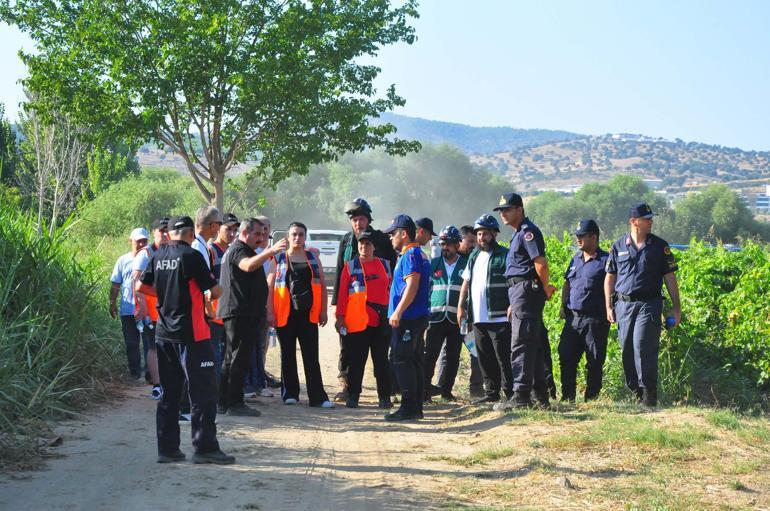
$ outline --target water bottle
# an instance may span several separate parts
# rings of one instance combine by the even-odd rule
[[[277,336],[275,328],[271,327],[268,330],[268,340],[269,344],[267,344],[271,347],[275,347],[278,343],[277,340]]]
[[[402,342],[410,342],[412,339],[411,331],[407,329],[408,330],[405,330],[402,336]]]
[[[460,326],[460,334],[464,336],[468,334],[469,332],[469,328],[466,319],[463,319]]]
[[[348,334],[347,328],[343,326],[339,331],[340,335],[345,336]]]
[[[139,333],[142,334],[144,330],[144,320],[142,319],[136,321],[136,326]]]

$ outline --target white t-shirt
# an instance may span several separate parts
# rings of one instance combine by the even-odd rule
[[[451,280],[452,277],[455,269],[459,260],[459,256],[452,264],[448,263],[446,259],[442,260],[445,266],[447,274],[447,280]]]
[[[487,280],[488,268],[491,252],[480,250],[472,269],[468,266],[463,273],[463,279],[471,282],[470,290],[472,302],[474,323],[502,323],[508,321],[506,317],[490,319],[488,316],[487,301],[486,297],[487,293]],[[476,274],[476,278],[470,279],[472,274]]]
[[[191,248],[192,248],[199,252],[203,257],[205,261],[207,268],[211,271],[211,266],[210,255],[208,249],[207,244],[203,237],[196,233],[195,238],[191,244]]]

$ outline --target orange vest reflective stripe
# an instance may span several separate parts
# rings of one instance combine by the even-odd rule
[[[366,276],[363,266],[360,261],[360,258],[356,257],[346,263],[350,278],[348,292],[348,302],[344,318],[346,328],[349,333],[354,333],[364,331],[368,325],[369,317],[367,309]],[[380,264],[387,276],[390,277],[389,266],[386,261],[379,258],[375,258]]]
[[[288,257],[286,252],[280,252],[275,256],[276,268],[273,298],[274,311],[277,327],[282,327],[286,325],[288,321],[289,314],[291,310],[291,299],[286,279],[288,268]],[[305,250],[305,256],[311,271],[312,304],[309,314],[309,321],[316,324],[320,321],[320,316],[322,301],[322,288],[320,280],[320,267],[318,261],[312,252]]]

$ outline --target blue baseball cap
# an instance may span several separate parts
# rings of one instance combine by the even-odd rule
[[[392,221],[391,225],[382,231],[385,234],[389,234],[393,232],[398,229],[403,229],[410,228],[416,230],[416,226],[414,222],[411,217],[405,214],[400,214],[395,217]]]
[[[573,234],[577,236],[581,236],[590,233],[594,233],[599,234],[600,230],[597,224],[594,220],[588,219],[584,219],[579,222],[577,228]]]
[[[629,212],[630,218],[651,218],[658,215],[652,211],[652,210],[648,203],[644,202],[639,202],[631,207]]]

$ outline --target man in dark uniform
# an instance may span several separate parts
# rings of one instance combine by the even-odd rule
[[[194,223],[190,217],[183,216],[170,220],[168,226],[171,238],[167,245],[160,247],[152,256],[140,279],[140,291],[157,295],[158,318],[156,333],[159,371],[163,394],[158,404],[156,416],[158,451],[158,463],[180,462],[186,458],[180,450],[180,431],[178,420],[181,393],[184,382],[188,383],[191,408],[192,442],[195,450],[193,463],[233,464],[236,458],[221,452],[216,436],[217,388],[215,370],[215,356],[210,339],[210,329],[204,313],[204,292],[213,300],[221,296],[221,290],[200,253],[189,246],[195,238]]]
[[[513,396],[507,403],[500,403],[499,409],[532,407],[531,391],[534,387],[537,400],[542,407],[549,407],[549,396],[546,383],[543,337],[543,311],[545,303],[555,291],[555,287],[549,284],[549,272],[546,259],[544,239],[540,230],[526,217],[521,196],[514,193],[509,193],[502,196],[495,211],[499,211],[503,222],[514,230],[507,259],[505,275],[508,281],[509,317],[511,324],[511,358],[513,377]]]
[[[610,325],[606,318],[604,290],[605,267],[608,257],[608,253],[599,248],[599,228],[594,220],[581,220],[575,233],[579,250],[573,257],[565,274],[565,284],[562,290],[562,304],[561,315],[565,322],[561,335],[558,349],[561,371],[562,401],[574,402],[576,398],[576,374],[578,365],[584,351],[586,356],[586,389],[584,395],[586,401],[597,398],[602,386],[603,365],[606,358],[607,340]]]
[[[331,304],[336,305],[342,271],[345,264],[349,261],[358,257],[358,245],[356,236],[364,231],[369,232],[374,246],[374,256],[388,260],[391,268],[395,268],[397,260],[397,255],[391,244],[389,237],[378,230],[373,229],[371,225],[372,219],[372,209],[366,200],[362,198],[357,198],[345,205],[345,212],[350,220],[352,231],[347,233],[341,240],[339,245],[335,279]],[[339,372],[338,377],[340,382],[341,390],[334,397],[335,401],[347,401],[348,396],[347,385],[347,376],[349,364],[342,340],[340,337],[340,353],[338,366]]]
[[[671,316],[673,320],[672,328],[680,324],[681,312],[677,279],[674,272],[679,268],[667,242],[651,233],[654,213],[648,204],[642,202],[633,206],[630,211],[630,231],[612,245],[606,265],[605,290],[605,303],[608,322],[618,322],[618,335],[621,346],[626,385],[641,401],[644,406],[653,407],[657,405],[658,358],[663,300],[661,292],[664,280],[673,306]],[[613,308],[613,293],[617,301]]]

